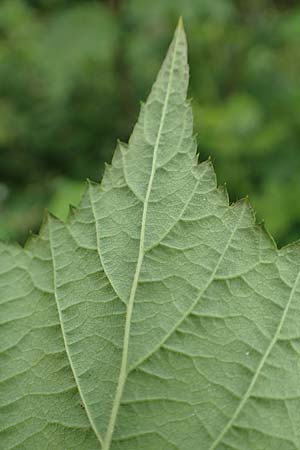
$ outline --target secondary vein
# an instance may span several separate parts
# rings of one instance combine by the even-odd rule
[[[239,404],[231,418],[227,423],[218,436],[209,448],[208,450],[214,450],[221,441],[232,426],[238,416],[251,395],[251,393],[258,378],[264,365],[277,341],[288,313],[289,308],[293,299],[297,287],[300,280],[300,269],[296,278],[288,300],[283,312],[282,316],[274,335],[256,370],[247,390],[243,396]]]
[[[80,386],[79,380],[76,373],[72,360],[68,345],[62,314],[57,295],[57,287],[56,274],[55,259],[52,245],[51,230],[51,225],[49,222],[49,242],[52,262],[53,270],[54,297],[55,298],[59,319],[65,349],[66,353],[73,376],[85,411],[91,426],[101,446],[103,445],[103,441],[102,437],[98,431],[94,422],[88,406],[85,401],[83,393]]]
[[[178,328],[183,322],[192,312],[195,307],[199,302],[209,287],[215,279],[218,270],[224,258],[236,232],[243,217],[245,210],[245,204],[244,207],[239,218],[236,223],[235,226],[230,234],[227,242],[217,262],[215,267],[206,283],[202,289],[199,294],[189,308],[185,313],[176,323],[169,332],[159,344],[155,347],[150,352],[137,362],[134,366],[130,368],[130,373],[147,360],[161,348],[164,344]]]

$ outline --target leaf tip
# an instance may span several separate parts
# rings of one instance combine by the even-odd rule
[[[181,15],[178,20],[177,28],[179,29],[183,29],[184,31],[183,19]]]
[[[176,29],[176,33],[174,34],[177,34],[179,38],[183,39],[186,43],[186,35],[183,22],[182,16],[180,16],[178,22]]]

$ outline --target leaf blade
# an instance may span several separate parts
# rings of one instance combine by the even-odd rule
[[[66,442],[75,449],[80,449],[85,444],[89,449],[97,450],[99,447],[86,419],[86,415],[80,404],[80,399],[74,379],[65,355],[63,340],[59,331],[60,325],[53,294],[51,261],[47,236],[47,224],[44,224],[39,238],[35,238],[27,246],[26,250],[8,245],[0,245],[0,260],[1,274],[0,278],[1,340],[1,406],[1,445],[6,449],[29,447],[33,449],[45,448],[50,445],[59,450],[65,449]]]
[[[54,251],[52,245],[52,237],[51,233],[53,220],[50,219],[48,228],[49,230],[49,237],[50,249],[51,257],[53,265],[53,279],[54,297],[58,313],[64,345],[65,350],[69,363],[82,403],[81,405],[85,410],[87,416],[93,430],[102,448],[103,443],[103,439],[101,435],[98,431],[90,412],[89,406],[85,400],[85,396],[82,390],[81,385],[74,366],[70,352],[64,324],[63,316],[59,300],[57,294],[57,288],[56,271],[57,273],[56,264],[56,260]]]
[[[104,442],[103,450],[109,450],[111,443],[123,392],[127,377],[128,367],[128,360],[130,333],[132,316],[136,292],[138,285],[141,270],[145,252],[144,246],[145,246],[146,225],[149,201],[154,180],[160,142],[165,123],[170,95],[174,73],[177,49],[179,42],[183,42],[185,54],[186,50],[185,36],[181,21],[176,30],[174,41],[171,45],[169,53],[166,58],[165,63],[167,65],[169,56],[171,60],[170,71],[167,81],[167,86],[157,133],[155,137],[150,175],[144,201],[140,231],[139,246],[136,267],[134,274],[127,306],[121,366],[115,398],[113,404],[110,420]],[[159,74],[163,74],[163,70]]]
[[[30,374],[46,375],[39,400],[46,397],[47,387],[59,384],[52,368],[58,364],[53,354],[57,341],[62,365],[67,374],[62,381],[61,403],[54,414],[57,397],[49,397],[50,417],[41,414],[42,420],[29,414],[34,405],[40,410],[30,393],[26,412],[31,422],[20,429],[17,423],[2,432],[6,450],[28,444],[33,449],[49,445],[60,450],[69,445],[73,448],[111,450],[186,450],[202,448],[208,450],[250,449],[289,450],[300,449],[299,327],[300,313],[300,253],[298,244],[279,251],[264,230],[256,225],[253,211],[246,200],[229,206],[226,193],[217,187],[211,162],[197,164],[191,109],[186,97],[188,77],[187,50],[183,27],[179,25],[165,61],[127,146],[119,142],[111,167],[107,167],[101,186],[89,184],[78,209],[71,214],[66,225],[51,217],[38,238],[24,250],[15,252],[5,247],[0,252],[0,295],[3,318],[14,323],[6,338],[14,337],[17,350],[24,349],[18,340],[25,329],[35,334],[35,322],[26,323],[26,308],[39,305],[37,317],[44,334],[39,344],[47,352],[51,346],[48,367],[30,366]],[[5,362],[7,374],[12,368],[17,378],[18,363],[12,358],[7,364],[5,350],[0,355]],[[2,380],[8,400],[14,396],[15,379],[10,387]],[[55,331],[51,333],[46,313],[51,310]],[[15,294],[10,266],[11,262],[18,287]],[[27,396],[24,381],[20,396],[22,403]],[[55,426],[59,431],[52,437],[50,431]],[[31,343],[27,341],[25,349],[32,352]],[[84,409],[77,410],[81,397]],[[20,405],[16,405],[15,414],[20,413]],[[76,425],[82,438],[79,443]],[[7,415],[5,403],[1,409]],[[19,441],[13,442],[13,433]]]

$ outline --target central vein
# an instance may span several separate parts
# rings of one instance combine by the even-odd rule
[[[169,97],[170,97],[174,67],[176,53],[176,49],[178,41],[178,29],[173,51],[169,78],[167,86],[166,93],[162,110],[160,125],[158,131],[153,151],[153,156],[150,176],[144,203],[140,235],[139,244],[139,249],[137,263],[129,298],[127,306],[126,320],[125,325],[123,345],[123,350],[119,378],[109,423],[103,444],[102,450],[109,450],[114,430],[120,404],[127,376],[128,356],[130,333],[132,315],[135,297],[142,265],[145,253],[144,247],[147,215],[150,196],[154,179],[156,168],[157,155],[168,107]]]

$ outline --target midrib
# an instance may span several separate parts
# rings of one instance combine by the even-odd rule
[[[130,334],[131,323],[134,301],[141,269],[145,252],[144,247],[147,214],[150,196],[155,175],[156,167],[157,154],[164,125],[171,90],[176,52],[178,41],[179,32],[177,31],[176,39],[174,43],[170,72],[164,103],[162,111],[161,120],[156,140],[153,151],[153,155],[151,171],[145,198],[142,217],[139,245],[139,250],[136,268],[128,302],[127,309],[124,334],[122,360],[116,393],[106,434],[103,443],[102,450],[109,450],[111,443],[116,421],[127,376],[128,354]]]
[[[264,365],[277,341],[285,321],[287,315],[297,287],[300,280],[300,270],[296,278],[288,300],[285,308],[281,317],[279,324],[269,345],[259,364],[247,390],[243,396],[239,404],[231,418],[219,434],[208,450],[215,450],[218,444],[220,444],[224,437],[233,425],[238,416],[248,400],[259,376]]]

